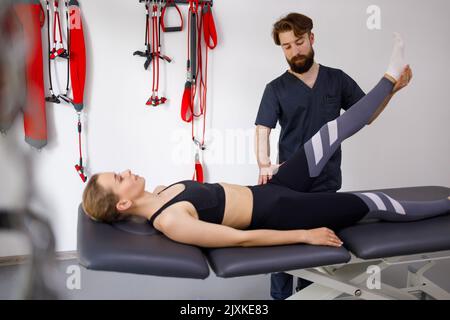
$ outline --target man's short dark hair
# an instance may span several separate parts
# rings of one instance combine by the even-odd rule
[[[299,37],[306,33],[310,34],[313,27],[313,21],[308,17],[302,14],[298,13],[290,13],[278,21],[274,24],[272,34],[274,41],[276,45],[280,45],[279,33],[293,31],[296,36]]]

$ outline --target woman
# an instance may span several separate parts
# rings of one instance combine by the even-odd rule
[[[412,75],[410,68],[403,61],[403,41],[397,36],[388,71],[376,86],[362,99],[337,119],[328,123],[286,162],[282,164],[271,180],[266,185],[246,186],[223,183],[203,184],[193,181],[181,181],[168,187],[158,187],[152,192],[145,191],[145,179],[128,171],[120,173],[103,173],[95,175],[90,179],[83,194],[83,206],[86,213],[94,220],[112,222],[131,216],[139,216],[149,220],[156,228],[174,241],[206,247],[251,246],[265,246],[301,243],[340,247],[342,242],[331,229],[340,229],[354,224],[364,218],[375,218],[391,221],[412,221],[447,213],[450,209],[450,197],[439,201],[419,202],[397,201],[381,193],[304,193],[319,174],[327,161],[342,142],[365,126],[386,98],[407,85]]]

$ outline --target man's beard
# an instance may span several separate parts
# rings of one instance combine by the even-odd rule
[[[290,60],[286,59],[292,71],[299,74],[302,74],[310,70],[314,63],[314,56],[315,54],[313,49],[311,48],[310,54],[306,55],[298,55],[294,57]]]

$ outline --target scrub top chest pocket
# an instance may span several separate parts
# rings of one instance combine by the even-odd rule
[[[326,94],[323,98],[323,103],[322,107],[324,118],[325,116],[326,121],[330,121],[335,119],[336,118],[340,115],[341,103],[341,99],[339,95],[335,94]]]

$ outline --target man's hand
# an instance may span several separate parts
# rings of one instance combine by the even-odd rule
[[[277,165],[269,164],[268,165],[262,166],[260,166],[259,176],[258,183],[259,185],[264,184],[266,184],[272,177],[277,172],[280,165],[276,164]]]
[[[412,71],[409,65],[407,65],[404,69],[399,79],[396,83],[393,89],[392,93],[396,93],[397,92],[408,85],[413,76]]]
[[[383,111],[395,93],[407,86],[412,78],[412,73],[411,69],[409,65],[407,65],[404,69],[398,81],[396,81],[393,89],[391,94],[385,98],[385,99],[369,120],[368,124],[370,125]],[[395,79],[389,76],[388,79],[394,83]]]
[[[305,236],[304,243],[315,245],[322,245],[327,246],[340,247],[343,243],[336,235],[333,231],[327,228],[324,227],[320,228],[305,230]]]

